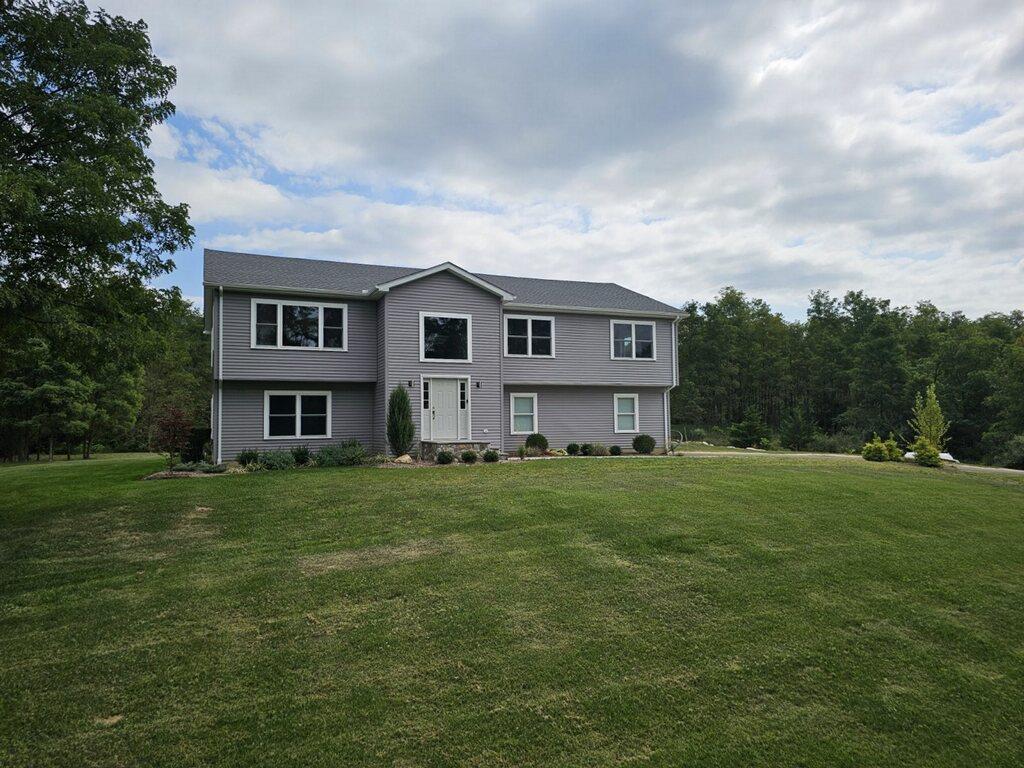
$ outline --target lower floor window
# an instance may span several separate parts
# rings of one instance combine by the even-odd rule
[[[638,395],[634,394],[616,394],[614,397],[614,407],[615,433],[632,432],[638,432]]]
[[[330,414],[331,392],[291,392],[265,391],[264,411],[265,415],[264,434],[265,439],[292,437],[330,437]]]
[[[513,393],[510,397],[511,435],[528,435],[538,431],[537,422],[537,395],[533,393]]]

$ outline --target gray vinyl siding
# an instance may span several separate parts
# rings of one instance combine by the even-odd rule
[[[298,445],[306,445],[313,449],[327,444],[340,442],[347,439],[357,439],[365,445],[371,445],[373,428],[372,420],[374,393],[374,385],[365,383],[348,383],[270,380],[241,382],[227,381],[223,383],[223,432],[222,461],[232,461],[239,451],[247,448],[264,449],[286,448]],[[331,402],[332,438],[319,438],[301,437],[284,439],[264,440],[264,390],[330,390],[332,394]]]
[[[664,388],[628,387],[548,386],[506,385],[503,401],[503,427],[506,452],[512,452],[525,441],[525,435],[511,435],[509,401],[511,393],[537,393],[538,431],[546,436],[552,448],[563,448],[570,442],[600,442],[608,446],[617,445],[631,451],[634,434],[645,433],[653,436],[659,449],[665,445],[665,429]],[[637,394],[639,401],[639,433],[614,433],[613,394]]]
[[[375,301],[349,300],[335,300],[314,296],[287,296],[270,293],[251,294],[224,291],[223,375],[225,379],[244,380],[265,379],[287,379],[295,381],[375,381],[377,377],[377,309]],[[347,351],[296,349],[252,349],[251,344],[251,303],[253,298],[284,300],[322,301],[326,303],[345,303],[348,308]]]
[[[473,440],[488,441],[497,447],[500,439],[501,399],[502,395],[500,373],[501,338],[499,297],[448,273],[439,273],[392,289],[386,296],[386,372],[387,389],[381,393],[384,398],[397,386],[413,382],[410,392],[416,440],[420,439],[421,401],[420,376],[471,376],[470,401]],[[419,315],[420,311],[427,312],[468,314],[472,316],[472,363],[420,362],[419,333]]]
[[[378,300],[377,315],[376,344],[376,352],[377,382],[387,382],[387,295]],[[373,447],[376,452],[388,452],[386,429],[387,400],[389,393],[387,387],[382,385],[375,388],[373,423]]]
[[[532,313],[510,311],[506,314],[554,316],[555,358],[532,358],[505,356],[503,362],[503,379],[506,384],[528,383],[539,384],[596,384],[669,387],[673,384],[673,348],[675,344],[672,320],[657,320],[655,326],[656,360],[625,360],[611,359],[610,350],[611,319],[636,320],[641,318],[618,318],[612,313],[605,315],[536,312]]]

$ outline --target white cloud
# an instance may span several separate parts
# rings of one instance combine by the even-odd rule
[[[162,189],[169,198],[188,200],[198,225],[217,225],[209,245],[322,257],[427,264],[450,258],[472,269],[620,281],[669,301],[708,297],[729,282],[781,305],[798,306],[811,288],[862,289],[906,303],[926,298],[974,313],[1018,307],[1024,302],[1024,42],[1024,8],[1011,0],[985,2],[609,3],[388,4],[120,2],[107,8],[148,20],[155,48],[180,71],[172,99],[196,127],[183,132],[163,126],[152,139]],[[394,204],[395,189],[409,190],[415,204]]]

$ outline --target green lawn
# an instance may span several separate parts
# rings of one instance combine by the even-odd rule
[[[154,457],[101,457],[93,461],[0,467],[0,765],[461,765],[1011,766],[1024,760],[1024,487],[1018,480],[868,462],[688,459],[567,460],[421,469],[333,469],[143,482],[137,479],[161,465]]]

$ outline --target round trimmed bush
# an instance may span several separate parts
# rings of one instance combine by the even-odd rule
[[[872,439],[863,446],[861,454],[865,460],[879,462],[884,462],[889,460],[889,454],[885,444],[880,439],[876,434]]]
[[[454,454],[449,450],[439,450],[436,455],[436,463],[438,464],[445,465],[453,463],[454,459]]]
[[[580,444],[573,442],[566,445],[566,451],[568,455],[574,456],[580,454]]]
[[[484,462],[490,463],[494,463],[499,461],[500,455],[498,451],[493,449],[489,449],[484,452],[482,456]]]
[[[645,434],[640,434],[633,438],[632,445],[634,451],[640,454],[649,454],[653,453],[656,444],[655,440],[651,435]]]
[[[472,464],[476,462],[478,457],[476,451],[472,450],[466,450],[461,453],[460,458],[463,463],[468,464]]]
[[[548,449],[549,445],[547,438],[541,433],[533,433],[528,435],[525,441],[525,446],[528,448],[535,448],[541,451],[545,451]]]
[[[917,441],[910,447],[915,453],[915,460],[918,465],[929,467],[941,467],[941,461],[938,448],[931,442],[925,438],[919,437]]]
[[[616,445],[609,446],[609,454],[613,456],[619,456],[622,454],[622,450],[620,446]]]
[[[580,454],[584,456],[589,456],[593,454],[593,444],[589,443],[585,443],[580,446]]]

